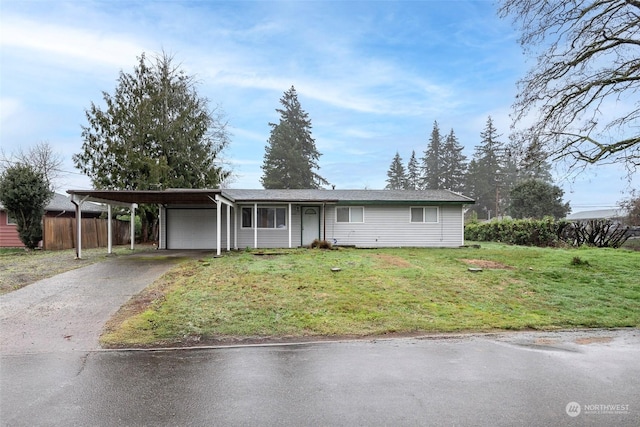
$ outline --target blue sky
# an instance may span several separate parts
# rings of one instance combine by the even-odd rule
[[[233,188],[259,188],[264,148],[283,92],[294,84],[302,107],[309,113],[318,150],[322,153],[320,174],[341,189],[384,188],[387,170],[397,150],[406,163],[413,149],[421,157],[436,119],[443,134],[453,128],[470,159],[489,114],[506,143],[510,129],[509,111],[516,92],[516,82],[526,71],[531,61],[523,56],[510,22],[498,19],[492,1],[276,1],[135,1],[1,1],[0,11],[0,143],[5,153],[46,140],[63,157],[66,173],[58,183],[59,190],[91,188],[90,181],[73,167],[71,156],[81,150],[81,125],[86,123],[84,112],[91,102],[102,103],[102,90],[113,94],[120,69],[130,73],[142,52],[152,55],[163,50],[173,55],[176,61],[199,81],[198,92],[225,111],[233,137],[224,157],[236,174]],[[561,165],[555,173],[574,212],[617,205],[632,186],[639,187],[637,176],[630,185],[621,166],[592,166],[580,175],[568,178]]]

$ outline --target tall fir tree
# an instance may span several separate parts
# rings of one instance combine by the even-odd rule
[[[443,188],[460,193],[464,191],[465,184],[466,162],[466,157],[462,153],[463,148],[459,143],[452,128],[442,146],[442,163],[441,168]]]
[[[435,120],[427,148],[422,159],[422,168],[423,174],[421,187],[425,189],[443,189],[442,162],[442,139],[437,121]]]
[[[387,184],[385,189],[400,190],[407,188],[407,179],[405,169],[401,157],[397,151],[387,173]]]
[[[484,129],[481,133],[481,144],[475,147],[473,158],[469,165],[467,176],[466,191],[476,202],[472,209],[476,211],[479,218],[489,218],[504,214],[504,208],[500,205],[502,186],[504,185],[503,178],[504,144],[498,140],[499,136],[490,115]]]
[[[198,94],[196,78],[185,73],[169,54],[163,52],[150,61],[143,53],[138,59],[138,64],[131,73],[120,72],[116,89],[113,94],[103,92],[104,107],[92,103],[85,113],[88,124],[82,127],[83,142],[81,152],[74,154],[72,158],[76,167],[90,178],[94,187],[98,189],[141,190],[165,188],[215,188],[224,183],[231,174],[220,165],[221,154],[230,141],[225,117],[222,111],[210,108],[208,99]],[[141,236],[143,241],[156,240],[159,223],[157,205],[142,204],[138,211],[142,223]]]
[[[553,182],[551,171],[551,166],[547,160],[548,155],[544,150],[542,146],[535,137],[534,140],[528,145],[526,150],[519,161],[519,180],[535,179],[549,183]]]
[[[280,101],[283,108],[275,110],[280,114],[279,124],[269,123],[271,130],[270,136],[265,150],[264,161],[262,166],[263,172],[261,183],[265,189],[316,189],[328,184],[327,180],[318,174],[319,167],[318,161],[321,154],[317,149],[311,133],[312,126],[308,114],[301,108],[294,85],[283,96]]]
[[[415,150],[413,150],[410,158],[407,164],[406,172],[407,171],[406,189],[413,190],[417,190],[421,188],[421,182],[420,167],[418,161],[416,157]]]

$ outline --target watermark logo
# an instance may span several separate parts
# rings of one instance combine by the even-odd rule
[[[586,404],[582,405],[573,401],[566,404],[565,410],[568,416],[572,417],[576,417],[582,413],[584,415],[602,415],[625,414],[629,414],[629,404]]]
[[[581,407],[579,403],[575,402],[569,402],[566,406],[565,410],[567,414],[571,417],[576,417],[580,414],[581,410]]]

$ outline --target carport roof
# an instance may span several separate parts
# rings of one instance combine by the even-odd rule
[[[134,203],[143,204],[210,204],[215,195],[221,193],[221,189],[169,189],[167,190],[68,190],[67,192],[72,195],[76,195],[82,198],[87,197],[87,200],[109,203],[113,203],[130,204]]]
[[[211,204],[218,194],[234,203],[277,202],[342,203],[361,203],[365,204],[378,203],[382,204],[413,203],[473,204],[475,200],[448,190],[337,190],[315,189],[258,189],[254,190],[232,189],[168,189],[166,190],[68,190],[68,193],[88,200],[109,203],[132,204]]]

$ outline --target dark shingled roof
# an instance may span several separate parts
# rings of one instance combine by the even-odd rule
[[[55,192],[53,197],[45,209],[46,211],[53,212],[75,212],[75,205],[70,201],[69,197]],[[88,202],[82,204],[82,212],[92,212],[101,213],[107,211],[107,207],[102,205]]]
[[[53,197],[47,206],[46,205],[45,211],[52,212],[75,212],[75,205],[70,201],[69,197],[58,193],[54,193]],[[90,212],[101,213],[107,211],[107,207],[98,204],[87,202],[82,205],[82,212]],[[2,203],[0,203],[0,209],[4,209]]]
[[[121,203],[206,204],[212,203],[216,195],[220,195],[235,203],[276,202],[294,202],[352,204],[354,203],[371,204],[375,203],[384,204],[434,203],[473,204],[475,200],[448,190],[338,190],[316,189],[275,189],[271,190],[257,189],[250,190],[246,189],[168,189],[163,191],[151,190],[134,191],[130,190],[69,190],[68,193],[82,197],[87,196],[92,200],[117,202]]]
[[[268,190],[248,190],[224,189],[221,193],[239,202],[244,201],[274,201],[333,202],[337,203],[342,202],[387,202],[396,203],[423,202],[468,203],[475,203],[471,198],[446,190],[338,190],[314,189]]]

